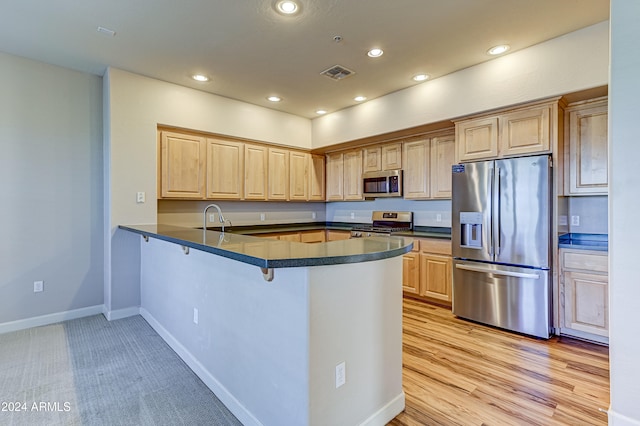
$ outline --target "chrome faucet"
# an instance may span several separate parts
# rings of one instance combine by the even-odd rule
[[[222,225],[222,233],[226,232],[225,231],[225,221],[226,221],[221,211],[220,207],[216,204],[210,204],[205,207],[205,208],[203,212],[203,231],[206,231],[207,227],[206,228],[207,218],[207,210],[212,207],[216,209],[218,213],[219,217],[219,220]]]

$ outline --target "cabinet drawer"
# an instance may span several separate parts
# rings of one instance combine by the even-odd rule
[[[452,252],[451,245],[451,241],[446,239],[420,239],[420,250],[423,252],[438,254],[446,255],[451,256]]]
[[[563,256],[563,269],[572,269],[584,271],[591,271],[595,272],[608,273],[608,255],[604,254],[594,254],[574,252],[565,252]]]

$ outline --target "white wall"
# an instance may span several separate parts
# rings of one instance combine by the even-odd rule
[[[307,119],[133,74],[110,67],[105,76],[105,156],[108,166],[105,182],[106,209],[105,218],[105,304],[108,317],[116,317],[130,313],[129,307],[140,305],[139,280],[135,266],[139,255],[131,236],[116,230],[119,224],[155,223],[157,214],[157,189],[156,185],[157,167],[157,142],[156,129],[159,124],[168,125],[298,147],[307,148],[311,147],[311,124]],[[147,203],[137,205],[135,194],[139,191],[146,192]]]
[[[186,256],[179,245],[151,238],[147,244],[138,238],[137,243],[142,249],[141,261],[142,311],[145,318],[217,395],[226,406],[246,425],[361,425],[368,419],[372,425],[386,424],[405,407],[402,387],[402,257],[360,263],[325,266],[275,269],[273,282],[265,282],[258,267],[193,249]],[[346,362],[346,383],[338,389],[335,385],[335,365]],[[193,323],[193,308],[198,308],[198,324]]]
[[[609,203],[610,313],[610,356],[611,410],[609,418],[612,425],[640,425],[640,339],[638,335],[638,308],[640,301],[640,276],[638,272],[638,242],[640,238],[638,219],[640,210],[638,160],[640,156],[640,145],[638,141],[638,118],[640,114],[640,46],[638,42],[640,38],[640,1],[611,0],[611,71],[609,91],[609,165],[610,176]]]
[[[0,204],[0,222],[2,226],[0,241],[0,324],[46,315],[58,314],[102,304],[102,128],[102,98],[100,77],[0,53],[0,192],[4,195]],[[33,294],[33,283],[37,280],[44,280],[44,293]]]
[[[412,87],[362,104],[314,119],[312,136],[314,149],[338,143],[455,118],[465,115],[552,96],[561,95],[608,84],[608,22],[603,22],[508,55]]]

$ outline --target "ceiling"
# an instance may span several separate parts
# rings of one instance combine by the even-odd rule
[[[109,66],[309,118],[317,117],[316,110],[321,108],[331,112],[355,105],[354,97],[359,94],[371,99],[417,84],[411,78],[415,73],[427,73],[432,79],[492,59],[485,51],[494,45],[509,44],[512,52],[608,19],[609,0],[301,0],[301,14],[287,17],[274,12],[274,0],[108,0],[23,0],[4,2],[0,19],[0,51],[99,75]],[[319,74],[334,65],[341,65],[356,73],[338,82]],[[212,79],[206,83],[198,83],[189,77],[195,73],[204,73]],[[366,53],[372,47],[383,48],[384,56],[370,59]],[[270,95],[280,96],[282,101],[274,104],[265,99]],[[114,37],[98,31],[99,26],[115,31]],[[335,35],[343,38],[339,43],[334,40]]]

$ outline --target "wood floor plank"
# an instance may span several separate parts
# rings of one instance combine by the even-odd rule
[[[443,425],[606,425],[608,417],[601,410],[609,406],[609,360],[607,347],[564,337],[553,337],[547,341],[505,331],[457,318],[448,309],[411,299],[405,299],[403,313],[403,382],[406,398],[406,409],[388,424],[396,426]]]

